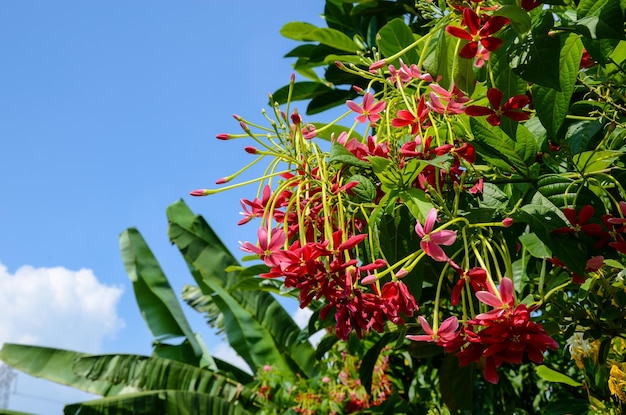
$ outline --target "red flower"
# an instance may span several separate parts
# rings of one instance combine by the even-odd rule
[[[522,108],[529,104],[529,99],[527,95],[517,95],[510,98],[501,106],[503,96],[502,92],[495,88],[490,88],[487,92],[487,97],[489,101],[491,108],[474,105],[466,107],[465,114],[472,116],[482,116],[487,115],[487,121],[494,126],[498,126],[503,115],[516,121],[523,121],[529,119],[529,114],[523,111]]]
[[[492,52],[498,49],[502,45],[503,41],[499,38],[490,36],[497,32],[510,21],[504,16],[494,16],[489,18],[480,29],[480,19],[474,10],[469,8],[463,8],[463,22],[467,30],[454,26],[447,26],[446,30],[450,35],[470,41],[459,51],[459,56],[468,59],[472,59],[476,56],[479,46],[479,42],[486,49]]]
[[[383,285],[382,289],[381,296],[385,301],[384,309],[385,313],[393,323],[398,324],[404,323],[403,319],[399,316],[399,312],[408,317],[413,316],[413,313],[418,310],[418,306],[414,298],[408,290],[407,286],[403,283],[399,281],[390,281]]]
[[[487,290],[487,272],[483,268],[475,267],[467,271],[464,271],[458,267],[458,271],[452,263],[451,264],[461,276],[453,289],[451,297],[451,302],[453,306],[457,305],[460,299],[461,293],[466,284],[469,283],[475,292]]]
[[[586,223],[594,214],[594,208],[590,205],[584,205],[581,209],[577,216],[576,210],[572,208],[566,208],[562,211],[570,223],[570,227],[564,227],[552,230],[552,232],[557,234],[576,233],[582,232],[591,237],[598,237],[603,236],[603,231],[601,225],[596,223]]]

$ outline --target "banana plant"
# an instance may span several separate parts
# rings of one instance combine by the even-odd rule
[[[5,344],[0,351],[0,360],[22,372],[98,395],[103,398],[65,406],[64,414],[145,414],[164,413],[182,415],[201,413],[232,415],[255,414],[272,403],[256,401],[255,380],[248,372],[212,356],[186,320],[179,302],[157,260],[138,230],[132,228],[123,232],[119,237],[123,263],[132,282],[137,303],[144,319],[154,338],[152,356],[144,356],[127,354],[91,355],[79,352],[31,345]],[[181,252],[197,285],[186,287],[188,303],[195,297],[196,308],[206,314],[210,323],[224,332],[231,346],[245,361],[253,373],[266,364],[278,369],[287,381],[316,376],[317,369],[314,349],[308,340],[308,331],[300,329],[285,309],[262,285],[263,280],[252,273],[259,267],[242,267],[203,218],[193,214],[182,200],[168,207],[169,237]],[[13,412],[0,410],[0,414],[9,414]],[[204,307],[196,306],[201,299]]]

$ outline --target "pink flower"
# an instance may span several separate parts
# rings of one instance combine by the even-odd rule
[[[510,314],[515,307],[515,296],[513,283],[511,279],[504,277],[501,281],[498,292],[494,290],[490,284],[488,287],[489,291],[480,291],[476,293],[476,297],[485,304],[494,307],[494,310],[476,316],[476,320],[488,320],[494,318],[494,317],[499,318],[510,315]]]
[[[379,101],[378,103],[374,103],[374,96],[369,91],[364,96],[363,101],[363,105],[362,107],[350,100],[347,101],[346,104],[349,108],[360,115],[356,117],[358,123],[365,123],[367,119],[372,124],[374,124],[382,117],[378,114],[385,109],[386,103],[383,101]]]
[[[450,246],[456,241],[456,231],[444,230],[433,232],[433,228],[437,218],[437,210],[433,207],[427,215],[423,228],[418,220],[415,226],[415,231],[420,238],[421,238],[420,245],[424,252],[436,261],[444,261],[448,260],[448,256],[439,245]]]
[[[258,230],[258,246],[249,242],[241,243],[240,249],[245,252],[259,255],[262,260],[269,266],[278,266],[281,262],[274,259],[273,256],[278,256],[282,250],[284,246],[286,238],[284,231],[277,228],[270,231],[265,227],[260,227]]]
[[[418,316],[418,319],[422,328],[426,334],[420,335],[407,335],[406,338],[415,341],[419,341],[434,342],[441,346],[444,346],[458,339],[459,333],[457,332],[459,325],[457,317],[453,316],[443,321],[440,327],[438,328],[436,333],[434,332],[426,319],[422,316]]]

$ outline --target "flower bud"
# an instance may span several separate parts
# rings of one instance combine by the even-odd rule
[[[225,133],[221,133],[216,135],[216,138],[220,140],[229,140],[231,138],[230,134]]]
[[[371,66],[370,64],[369,70],[370,72],[374,72],[379,69],[387,65],[386,61],[384,59],[374,62]]]
[[[366,285],[370,285],[376,282],[377,280],[377,276],[375,275],[370,274],[363,278],[362,277],[361,284]]]
[[[214,182],[219,185],[222,184],[224,184],[230,181],[230,178],[228,177],[223,177],[219,179]]]
[[[206,189],[196,189],[198,190],[194,190],[189,193],[191,196],[195,196],[197,197],[201,196],[205,196],[209,194],[209,191]]]
[[[259,150],[252,146],[247,146],[243,148],[247,153],[252,154],[258,154]]]
[[[502,225],[505,227],[509,227],[512,226],[514,221],[513,219],[509,217],[510,218],[506,218],[502,221]]]

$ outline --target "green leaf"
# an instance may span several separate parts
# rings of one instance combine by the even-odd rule
[[[332,144],[329,160],[329,162],[334,163],[341,163],[341,164],[359,167],[370,167],[369,163],[366,162],[358,158],[348,150],[345,146],[340,143],[336,142]]]
[[[550,368],[544,365],[540,365],[535,368],[538,376],[545,380],[550,382],[554,382],[563,383],[573,387],[578,387],[582,386],[582,384],[561,373]]]
[[[68,405],[64,409],[64,415],[115,415],[122,414],[145,415],[163,414],[176,415],[193,415],[200,414],[223,415],[245,415],[252,414],[242,407],[220,398],[201,393],[177,390],[161,390],[147,392],[122,395],[118,397],[95,400]]]
[[[598,120],[591,121],[581,121],[569,125],[565,137],[568,143],[569,147],[573,154],[576,154],[586,150],[589,143],[596,134],[602,130],[604,123]]]
[[[529,15],[525,10],[520,7],[516,5],[508,4],[510,5],[504,5],[497,9],[493,14],[495,16],[503,16],[509,18],[510,24],[518,35],[524,35],[530,30],[531,26],[531,19]]]
[[[519,240],[524,248],[534,257],[539,259],[550,258],[552,257],[552,253],[548,246],[543,243],[537,236],[536,234],[531,232],[531,233],[522,234],[519,238]]]
[[[392,20],[380,29],[377,36],[377,45],[384,57],[391,57],[416,41],[415,36],[412,31],[400,17]],[[416,63],[419,59],[419,55],[416,49],[412,48],[405,52],[399,57],[407,64]],[[392,62],[397,66],[397,61]]]
[[[355,53],[359,49],[355,42],[342,32],[338,30],[330,28],[319,28],[311,24],[300,22],[292,22],[284,25],[280,32],[283,36],[294,40],[318,42],[336,49],[352,53]]]
[[[348,179],[345,183],[354,182],[358,182],[358,185],[351,190],[359,199],[360,201],[367,202],[373,202],[376,197],[377,193],[376,188],[371,180],[364,176],[359,174],[355,174]]]
[[[549,35],[549,31],[554,27],[554,20],[550,10],[543,12],[533,20],[531,32],[524,40],[516,39],[513,46],[507,51],[511,57],[511,65],[515,73],[527,81],[539,85],[549,88],[560,90],[559,75],[559,52],[561,43],[559,37]]]
[[[588,151],[575,155],[573,159],[579,171],[585,173],[594,173],[609,168],[622,153],[617,151],[604,150],[606,151]]]
[[[474,63],[473,59],[465,59],[458,57],[455,61],[453,72],[453,77],[455,85],[457,86],[469,96],[473,95],[476,85],[476,76],[474,70]],[[461,39],[458,40],[460,43]]]
[[[455,413],[459,413],[472,410],[473,406],[474,388],[475,377],[476,377],[475,365],[471,364],[463,367],[459,367],[458,359],[452,355],[446,354],[443,359],[443,362],[439,372],[440,382],[439,380],[442,398],[448,408]]]
[[[494,76],[494,87],[500,90],[505,97],[511,97],[525,93],[527,88],[527,82],[519,76],[511,69],[510,62],[511,59],[505,48],[500,48],[494,52],[491,52],[489,60]]]
[[[455,55],[455,48],[457,44],[457,39],[447,35],[444,27],[431,32],[431,38],[426,53],[426,57],[423,62],[423,66],[428,73],[433,74],[440,78],[439,83],[444,89],[449,89],[453,79],[453,68],[450,62],[454,62],[457,58]]]
[[[212,358],[203,348],[194,334],[167,279],[150,249],[141,235],[136,229],[132,228],[123,232],[119,238],[120,247],[123,261],[127,274],[132,282],[136,300],[143,317],[155,339],[154,353],[158,356],[164,357],[196,365],[208,365],[211,369],[216,369],[215,363]]]
[[[286,378],[293,378],[297,372],[302,376],[313,376],[316,372],[313,348],[306,338],[301,338],[301,331],[289,314],[270,293],[259,290],[234,290],[240,278],[238,273],[224,271],[230,266],[240,265],[201,216],[194,215],[183,202],[179,201],[168,208],[168,218],[170,222],[169,237],[182,253],[197,283],[204,295],[212,296],[222,316],[227,337],[231,346],[250,366],[254,372],[269,363]]]
[[[580,60],[582,56],[583,48],[582,44],[578,36],[572,34],[565,37],[560,53],[560,62],[561,60],[559,80],[560,87],[558,90],[540,85],[533,85],[532,89],[533,101],[537,114],[541,122],[552,137],[556,137],[559,130],[564,121],[569,109],[571,99],[579,68]]]
[[[492,126],[483,120],[472,117],[469,121],[474,138],[472,142],[477,149],[479,154],[491,162],[498,163],[495,165],[501,168],[504,166],[509,171],[516,171],[524,176],[528,176],[529,172],[525,160],[532,151],[532,144],[525,139],[519,143],[517,143],[506,135],[500,128]]]

